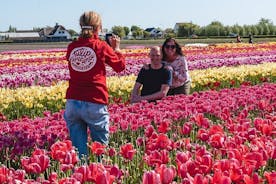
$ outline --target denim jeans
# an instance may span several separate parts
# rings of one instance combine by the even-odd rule
[[[106,105],[102,104],[98,104],[89,102],[67,99],[64,116],[73,146],[75,146],[78,150],[80,158],[83,156],[87,156],[87,148],[88,136],[87,129],[89,127],[92,140],[99,142],[103,144],[108,144],[109,134],[109,114]]]

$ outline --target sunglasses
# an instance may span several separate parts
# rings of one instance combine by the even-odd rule
[[[176,45],[165,45],[165,48],[170,49],[168,48],[175,49],[176,47]]]

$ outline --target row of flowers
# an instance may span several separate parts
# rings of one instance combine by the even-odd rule
[[[189,96],[182,95],[166,97],[155,104],[146,102],[129,105],[121,104],[109,104],[109,109],[111,117],[111,139],[108,147],[95,142],[89,143],[91,155],[88,159],[90,163],[83,165],[80,161],[68,138],[68,132],[62,115],[63,111],[52,114],[48,112],[44,112],[45,117],[32,119],[26,117],[21,119],[0,123],[0,145],[1,155],[0,162],[4,164],[0,168],[0,183],[78,183],[92,182],[99,183],[149,183],[153,184],[186,183],[202,184],[213,183],[224,183],[228,184],[235,183],[256,184],[265,182],[272,184],[276,179],[276,144],[275,140],[276,132],[276,100],[275,96],[276,90],[276,84],[265,83],[257,86],[244,86],[234,89],[225,89],[217,91],[196,92]],[[94,163],[99,155],[103,158],[101,163]]]
[[[276,42],[267,42],[263,43],[254,44],[238,43],[239,44],[228,43],[209,45],[208,47],[196,46],[183,46],[183,50],[188,56],[192,55],[200,57],[206,54],[223,53],[227,54],[228,53],[239,52],[239,53],[256,51],[256,50],[260,51],[264,51],[275,50],[276,44]],[[6,60],[14,58],[13,59],[34,57],[41,58],[56,56],[63,56],[66,51],[66,49],[62,49],[58,48],[56,49],[48,49],[48,53],[47,51],[46,54],[44,49],[38,50],[30,50],[2,51],[0,54],[0,60]],[[132,56],[136,57],[138,55],[147,55],[149,48],[145,46],[142,46],[138,47],[129,47],[125,49],[121,49],[123,53],[128,56]],[[200,55],[197,54],[200,53]]]
[[[26,52],[14,54],[0,54],[0,87],[15,87],[37,85],[50,86],[53,82],[70,79],[65,58],[65,50],[61,51],[51,50],[43,52],[33,53]],[[231,44],[230,51],[222,50],[220,46],[214,47],[211,46],[194,50],[191,50],[192,47],[183,47],[184,52],[189,52],[186,54],[189,62],[189,69],[192,70],[226,66],[234,66],[246,64],[254,65],[266,62],[276,62],[276,57],[275,44],[267,43],[261,50],[259,46],[249,47],[245,45],[242,47],[235,47]],[[142,49],[127,49],[123,51],[126,57],[127,67],[124,71],[118,74],[111,70],[107,69],[107,76],[124,76],[132,74],[136,75],[144,63],[149,63],[148,52],[148,48]],[[206,50],[211,52],[204,53]],[[227,45],[223,45],[227,48]]]
[[[22,115],[26,115],[34,117],[42,114],[43,111],[48,110],[55,112],[63,108],[65,103],[65,93],[68,83],[64,81],[65,82],[59,82],[48,87],[38,86],[34,86],[14,89],[0,88],[0,112],[9,119],[15,119],[21,117]],[[265,64],[253,65],[243,65],[236,67],[226,67],[214,68],[203,70],[194,70],[190,72],[192,80],[192,92],[213,89],[219,89],[231,87],[238,87],[242,84],[250,84],[248,85],[256,84],[268,81],[272,82],[276,82],[276,63],[263,63]],[[136,77],[135,75],[128,75],[130,76],[114,77],[110,77],[107,79],[109,94],[110,92],[110,102],[115,102],[119,100],[124,101],[128,101],[130,93],[133,88]]]

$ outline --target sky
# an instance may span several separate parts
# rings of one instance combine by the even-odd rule
[[[54,27],[56,23],[63,25],[67,29],[72,29],[78,32],[80,31],[79,24],[79,18],[82,13],[86,11],[96,11],[102,16],[103,28],[110,30],[114,26],[126,26],[130,28],[133,24],[144,29],[152,27],[158,27],[162,29],[173,28],[176,22],[191,22],[200,26],[205,26],[209,24],[213,21],[220,21],[224,26],[237,24],[242,25],[248,25],[257,24],[261,18],[270,19],[276,26],[276,0],[187,0],[134,0],[136,1],[126,0],[1,0],[0,23],[0,31],[7,31],[10,25],[18,30],[32,30],[35,26],[40,28],[48,26]]]

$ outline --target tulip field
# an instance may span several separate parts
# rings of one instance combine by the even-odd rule
[[[89,157],[87,162],[82,162],[78,157],[77,150],[72,146],[63,116],[65,105],[65,94],[68,84],[69,74],[65,57],[66,50],[62,48],[35,50],[9,51],[0,52],[0,183],[9,184],[77,184],[81,183],[112,184],[255,184],[276,184],[276,42],[251,44],[241,43],[220,44],[205,46],[190,45],[182,47],[188,61],[189,72],[192,79],[191,95],[182,95],[168,96],[154,103],[144,102],[129,104],[129,97],[137,75],[143,64],[150,62],[148,56],[149,50],[148,46],[135,46],[121,49],[126,58],[126,70],[117,74],[107,66],[107,82],[109,93],[109,100],[108,109],[110,113],[110,141],[108,146],[102,145],[89,139]],[[99,156],[103,158],[97,162]]]

